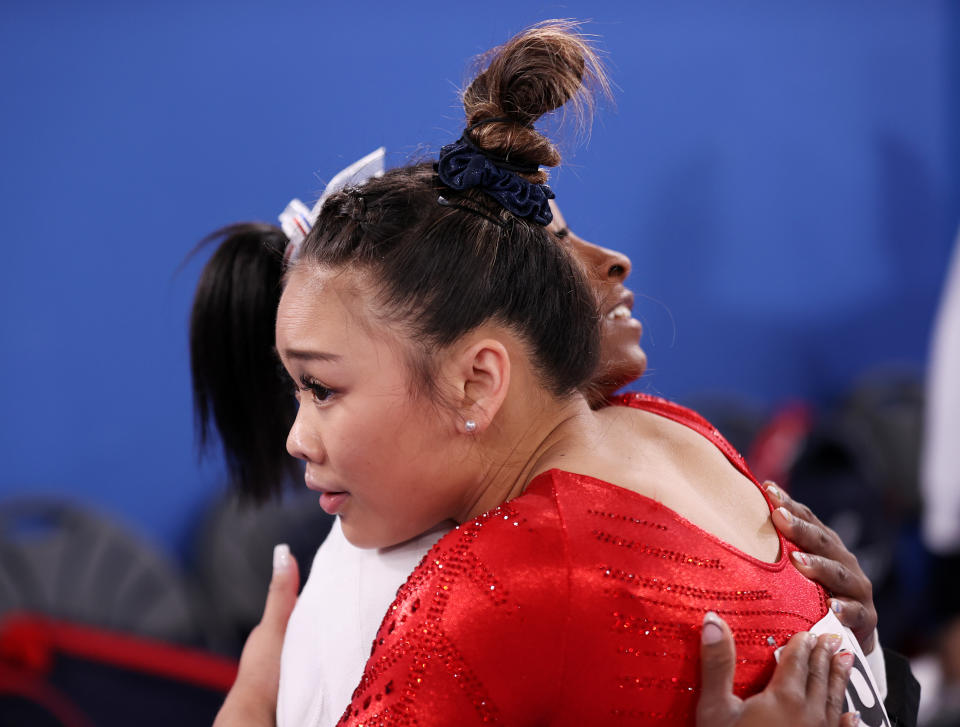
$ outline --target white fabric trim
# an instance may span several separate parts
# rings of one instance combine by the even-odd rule
[[[874,677],[881,701],[885,701],[888,693],[888,689],[884,654],[880,643],[878,630],[874,631],[874,649],[869,653],[865,654],[868,665]]]
[[[387,549],[363,550],[353,546],[345,539],[338,517],[326,540],[317,551],[308,578],[290,618],[283,646],[277,710],[277,727],[333,727],[340,718],[361,678],[377,630],[398,589],[434,544],[450,529],[446,526],[438,527],[410,541]]]

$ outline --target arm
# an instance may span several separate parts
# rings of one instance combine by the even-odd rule
[[[286,545],[278,545],[274,550],[273,573],[261,622],[251,631],[242,651],[237,677],[214,722],[214,727],[275,727],[276,713],[282,643],[290,615],[296,602],[299,583],[298,567]]]
[[[835,654],[840,641],[827,634],[817,639],[807,632],[795,634],[785,648],[769,684],[763,691],[744,700],[732,694],[736,659],[734,637],[725,622],[714,613],[706,614],[701,635],[701,694],[697,709],[697,727],[764,727],[768,725],[788,724],[794,727],[854,727],[859,724],[859,715],[848,713],[841,716],[843,697],[853,659],[850,654]]]

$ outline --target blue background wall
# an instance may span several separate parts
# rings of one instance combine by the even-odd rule
[[[242,219],[273,220],[290,197],[314,198],[333,171],[383,143],[394,165],[457,136],[461,126],[456,94],[470,58],[540,18],[560,16],[591,18],[617,83],[616,107],[603,110],[587,143],[567,145],[568,164],[552,177],[567,218],[580,235],[630,253],[652,371],[640,387],[681,400],[706,392],[733,394],[768,407],[795,396],[827,402],[866,370],[895,362],[921,368],[945,263],[958,222],[960,3],[941,0],[826,2],[492,2],[461,6],[447,2],[269,3],[65,3],[6,0],[0,10],[0,206],[6,238],[0,266],[0,460],[0,495],[29,491],[65,494],[119,515],[174,551],[183,546],[200,507],[221,488],[220,464],[198,465],[193,448],[186,341],[188,307],[200,262],[177,268],[195,241],[221,224]]]

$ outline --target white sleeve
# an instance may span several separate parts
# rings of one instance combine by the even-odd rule
[[[357,548],[347,541],[338,518],[314,558],[309,575],[289,621],[282,652],[277,714],[277,727],[333,727],[342,715],[362,675],[377,630],[398,589],[434,543],[450,529],[446,523],[410,541],[388,549],[366,550]]]
[[[283,643],[277,707],[277,727],[299,727],[318,724],[322,714],[332,708],[331,701],[336,699],[336,675],[341,664],[348,668],[363,661],[363,650],[356,636],[359,627],[350,623],[350,615],[357,612],[356,606],[351,607],[356,599],[356,559],[358,551],[345,540],[337,520],[315,556],[306,581],[289,620]],[[328,624],[336,624],[338,628],[331,628]]]
[[[869,667],[874,677],[881,701],[886,699],[888,692],[885,664],[885,660],[879,637],[879,633],[875,629],[874,636],[874,648],[870,653],[865,655]]]

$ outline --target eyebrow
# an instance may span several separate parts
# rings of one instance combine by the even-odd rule
[[[294,349],[289,349],[284,352],[287,358],[308,361],[336,361],[340,359],[341,355],[320,351],[314,351]]]

